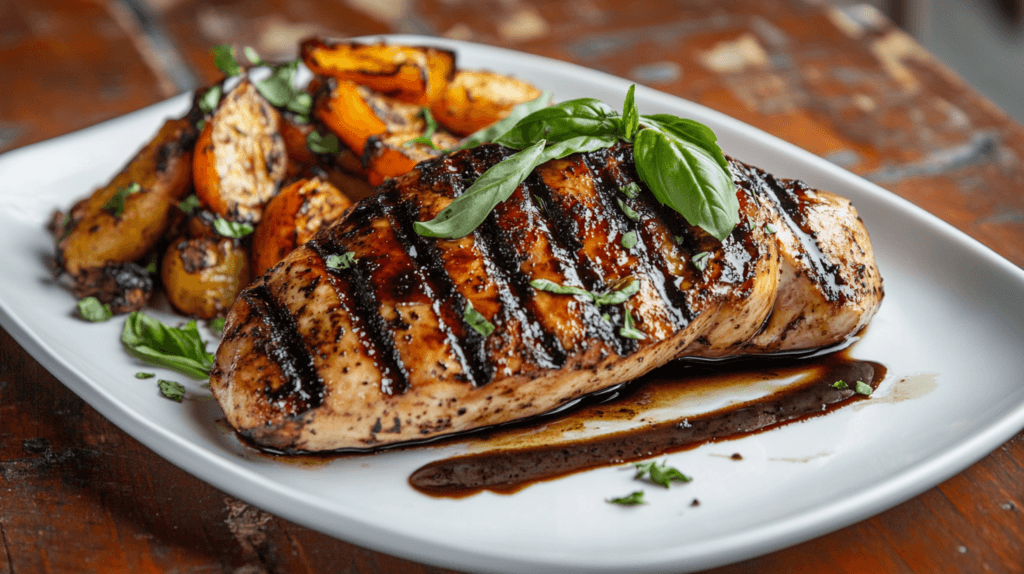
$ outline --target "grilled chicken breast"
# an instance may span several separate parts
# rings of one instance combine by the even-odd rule
[[[639,183],[630,145],[608,149],[544,163],[468,237],[451,240],[420,237],[411,223],[432,219],[478,175],[513,152],[500,146],[486,145],[422,163],[413,172],[384,184],[376,195],[357,204],[345,219],[291,254],[241,295],[229,314],[211,378],[212,390],[234,428],[257,444],[286,452],[373,448],[463,431],[546,412],[588,393],[627,381],[680,356],[720,357],[811,349],[839,342],[864,327],[882,301],[882,286],[866,231],[848,201],[731,160],[742,223],[721,243],[656,201],[649,192],[625,193]],[[540,278],[601,295],[639,281],[639,290],[622,303],[598,305],[591,298],[536,289],[530,283]],[[473,327],[474,310],[494,326],[493,332]]]

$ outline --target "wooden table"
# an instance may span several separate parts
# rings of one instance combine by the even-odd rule
[[[221,43],[255,46],[264,57],[292,57],[298,39],[313,34],[344,36],[391,32],[434,34],[511,47],[593,67],[705,104],[779,136],[870,179],[938,215],[1020,266],[1024,261],[1024,131],[876,11],[862,6],[839,11],[809,0],[552,1],[354,0],[321,4],[313,0],[37,0],[0,2],[0,152],[56,136],[138,109],[216,78],[207,47]],[[231,498],[170,465],[105,420],[51,376],[6,334],[0,331],[0,574],[39,572],[283,572],[434,573],[447,571],[369,551],[309,530]],[[1024,470],[1024,439],[1019,435],[969,469],[912,500],[839,532],[714,572],[1019,572],[1024,566]]]

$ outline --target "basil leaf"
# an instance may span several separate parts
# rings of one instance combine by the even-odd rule
[[[630,231],[624,234],[623,234],[621,242],[622,247],[628,250],[636,246],[638,242],[638,237],[636,231]]]
[[[123,214],[126,200],[129,195],[141,192],[141,187],[137,182],[133,182],[129,185],[118,189],[114,195],[105,203],[102,209],[108,212],[115,217],[120,218]]]
[[[467,302],[464,312],[464,320],[475,330],[483,336],[486,337],[494,332],[495,326],[474,308],[471,303]]]
[[[163,396],[169,399],[179,403],[183,401],[185,390],[183,385],[175,381],[164,380],[160,379],[158,382],[158,387]]]
[[[240,238],[251,234],[255,230],[251,224],[229,221],[219,217],[213,221],[214,229],[222,236],[233,238]]]
[[[192,215],[195,210],[200,206],[200,201],[196,194],[191,194],[180,202],[178,206],[180,210],[189,215]]]
[[[582,136],[612,137],[617,139],[621,120],[611,108],[598,100],[590,98],[584,98],[565,102],[533,112],[522,120],[495,142],[515,149],[522,149],[542,140],[550,142],[559,142]]]
[[[464,149],[474,147],[483,143],[492,142],[500,138],[516,125],[521,120],[534,112],[545,108],[550,104],[552,97],[552,92],[544,91],[538,98],[515,106],[507,117],[487,127],[472,134],[463,140],[459,149]]]
[[[298,60],[273,67],[270,76],[255,83],[257,89],[269,103],[277,107],[285,107],[295,96],[296,92],[294,84]]]
[[[198,100],[198,108],[206,114],[210,114],[216,109],[222,94],[222,87],[219,85],[214,85],[203,94]]]
[[[626,216],[630,219],[637,222],[640,218],[639,214],[631,208],[623,201],[619,198],[615,198],[620,208]]]
[[[113,314],[109,305],[102,303],[95,297],[86,297],[78,301],[77,305],[80,316],[84,319],[93,322],[103,322],[111,318]]]
[[[644,333],[636,329],[634,323],[630,310],[626,308],[624,319],[624,326],[620,328],[619,333],[622,337],[631,339],[640,340],[646,339],[647,337]]]
[[[126,320],[121,339],[127,351],[134,356],[148,362],[175,370],[190,377],[197,379],[208,379],[215,355],[205,351],[205,342],[201,339],[195,321],[191,321],[182,328],[169,327],[158,320],[139,312],[131,312]]]
[[[592,136],[586,135],[572,138],[558,142],[545,149],[540,159],[534,167],[550,160],[559,159],[563,158],[574,153],[585,153],[609,147],[618,142],[617,136]]]
[[[673,467],[667,467],[667,459],[659,467],[656,462],[638,463],[633,463],[637,469],[637,473],[634,478],[641,479],[646,475],[651,482],[669,489],[670,483],[674,481],[687,483],[692,480],[677,469]]]
[[[610,503],[628,506],[640,505],[645,504],[644,497],[644,493],[642,490],[633,492],[627,496],[609,499],[606,501]]]
[[[347,269],[352,266],[355,262],[354,252],[350,251],[340,255],[335,254],[329,255],[325,261],[325,265],[329,268],[337,270],[342,270]]]
[[[710,252],[701,252],[694,255],[691,260],[695,267],[700,271],[705,270],[707,264],[707,260],[711,254]]]
[[[842,380],[840,380],[831,385],[833,388],[840,389],[847,389],[848,387],[847,383]]]
[[[705,149],[715,160],[720,166],[728,170],[728,163],[717,143],[717,136],[709,127],[699,122],[666,114],[642,116],[644,123]]]
[[[211,51],[214,57],[214,63],[226,76],[233,76],[242,74],[244,70],[237,62],[234,55],[234,47],[229,45],[218,45],[211,48]]]
[[[336,134],[330,133],[323,135],[316,131],[312,131],[307,137],[307,148],[311,151],[318,154],[337,154],[340,149],[340,142]]]
[[[670,207],[681,214],[689,223],[700,227],[720,241],[731,232],[739,221],[739,206],[730,172],[720,166],[712,155],[703,148],[655,129],[647,129],[638,131],[634,144],[634,152],[637,171],[659,202]]]
[[[641,286],[641,280],[633,279],[628,285],[621,289],[604,294],[595,298],[595,303],[599,305],[613,305],[623,303],[638,292]]]
[[[627,140],[632,141],[634,135],[637,131],[639,127],[639,114],[634,95],[635,89],[635,84],[630,86],[627,92],[624,103],[622,117],[622,137]]]
[[[138,372],[134,375],[136,379],[138,379],[142,380],[149,379],[155,377],[155,373],[147,372]]]
[[[549,280],[543,279],[536,279],[529,282],[533,288],[558,294],[582,295],[591,301],[596,301],[597,297],[588,290],[578,287],[567,285],[560,285]]]
[[[299,90],[295,90],[291,99],[285,106],[285,108],[297,114],[297,120],[301,123],[309,123],[308,117],[311,111],[312,105],[312,96],[308,93]]]
[[[439,127],[437,123],[429,109],[423,108],[420,114],[423,118],[425,122],[425,129],[423,134],[404,143],[402,147],[408,147],[415,144],[422,144],[430,146],[433,149],[439,149],[433,142],[432,137]]]
[[[873,388],[869,385],[860,380],[855,383],[855,392],[866,396],[870,396],[873,392]]]
[[[767,223],[764,228],[765,232],[769,234],[773,234],[777,232],[777,230],[773,224],[769,223]]]
[[[621,192],[629,198],[635,198],[640,193],[641,189],[636,182],[631,182],[626,185],[619,188],[620,193]]]
[[[429,237],[460,238],[472,233],[486,218],[497,204],[508,198],[540,162],[546,142],[542,140],[488,169],[460,196],[454,200],[432,220],[427,222],[413,222],[414,229],[418,234]]]
[[[247,59],[254,65],[261,66],[265,66],[270,65],[262,60],[259,56],[255,49],[250,46],[245,46],[243,51]]]

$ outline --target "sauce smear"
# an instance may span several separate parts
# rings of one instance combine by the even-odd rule
[[[481,439],[494,449],[433,462],[415,471],[408,480],[411,486],[429,496],[459,498],[487,490],[508,495],[535,483],[598,467],[621,464],[688,449],[710,442],[737,438],[826,413],[867,396],[854,393],[857,380],[877,388],[887,369],[879,363],[851,359],[845,351],[813,359],[686,363],[674,362],[604,398],[604,402],[579,408],[548,425],[559,435],[586,427],[586,422],[628,419],[641,423],[640,427],[594,437],[556,441],[536,437],[536,432],[522,426],[497,430]],[[768,377],[793,380],[782,389],[757,399],[726,406],[705,413],[668,420],[648,421],[643,411],[681,406],[703,389],[762,381]],[[833,387],[838,380],[847,383],[846,389]]]

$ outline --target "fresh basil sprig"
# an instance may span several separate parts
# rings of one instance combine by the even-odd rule
[[[474,147],[483,143],[495,141],[511,129],[525,117],[541,109],[545,108],[550,104],[553,92],[545,91],[537,98],[514,107],[507,117],[487,127],[472,134],[464,139],[459,149],[464,149]]]
[[[621,116],[599,100],[588,98],[573,100],[537,110],[524,117],[502,135],[493,137],[493,142],[521,151],[492,167],[432,221],[413,224],[417,233],[433,237],[456,238],[466,236],[478,227],[497,204],[507,199],[538,165],[546,161],[611,146],[621,140],[632,142],[638,174],[657,200],[678,212],[692,224],[700,227],[722,241],[739,222],[739,207],[728,163],[717,144],[714,132],[699,122],[664,114],[640,115],[634,100],[635,86],[631,86],[626,96]],[[623,192],[631,197],[632,188]]]
[[[241,238],[254,233],[254,228],[251,224],[231,221],[219,217],[214,220],[213,225],[216,232],[222,236],[232,238]]]
[[[126,320],[121,339],[127,351],[138,358],[151,363],[172,369],[195,379],[208,379],[213,364],[214,356],[206,351],[204,342],[200,336],[195,321],[190,321],[183,328],[169,327],[158,320],[140,312],[131,312]]]

